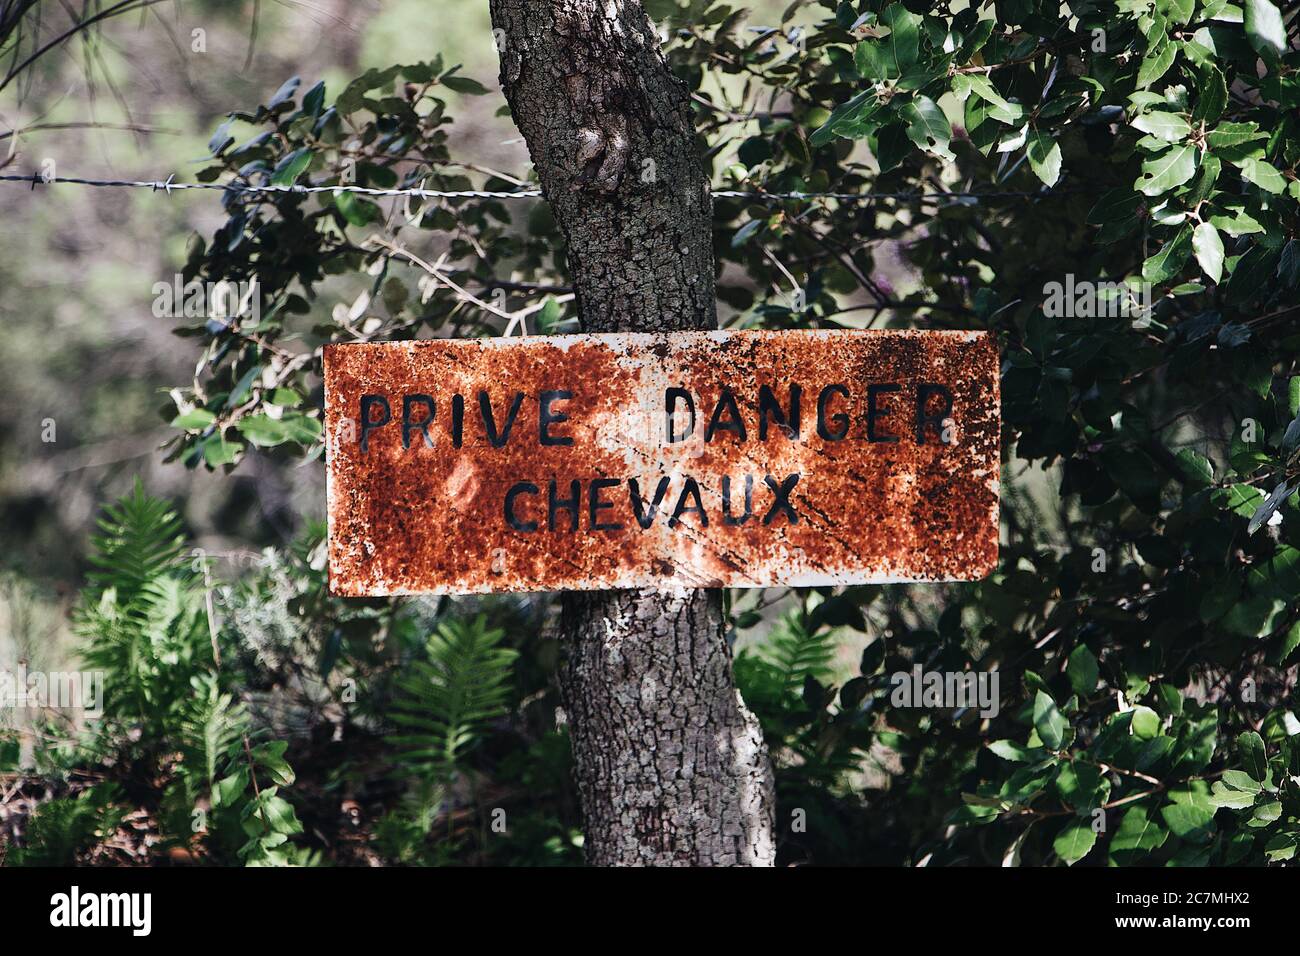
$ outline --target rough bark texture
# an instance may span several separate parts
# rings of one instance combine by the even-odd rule
[[[490,0],[501,56],[501,82],[566,242],[580,318],[586,331],[657,331],[716,327],[709,185],[697,158],[686,90],[666,68],[643,8],[632,0]],[[622,591],[565,595],[561,625],[567,653],[558,678],[568,720],[585,820],[587,861],[596,865],[770,865],[773,861],[773,778],[759,726],[735,690],[719,591],[669,592]]]

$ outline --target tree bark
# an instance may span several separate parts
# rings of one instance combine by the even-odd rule
[[[504,91],[564,237],[582,327],[593,332],[716,328],[711,198],[707,176],[698,159],[686,88],[669,72],[641,4],[633,0],[490,0]],[[585,821],[587,862],[596,865],[771,865],[773,861],[773,776],[757,719],[746,709],[734,685],[720,591],[684,590],[676,592],[627,591],[566,594],[560,620],[566,655],[557,676],[568,721]]]

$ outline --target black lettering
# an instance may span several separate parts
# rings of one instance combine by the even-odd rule
[[[404,449],[409,449],[411,432],[416,429],[422,434],[425,446],[429,448],[434,448],[434,443],[427,430],[434,420],[435,410],[435,404],[432,397],[424,394],[406,394],[403,401],[402,440]],[[423,405],[427,413],[421,421],[417,422],[412,420],[412,411],[416,405]]]
[[[515,499],[521,494],[537,494],[539,490],[536,484],[529,482],[519,482],[512,486],[506,494],[504,505],[505,520],[512,529],[523,532],[534,532],[539,528],[536,521],[523,522],[518,519],[515,513]]]
[[[763,441],[767,440],[768,420],[770,415],[780,427],[780,431],[792,440],[798,440],[800,436],[801,398],[802,387],[793,383],[790,387],[790,410],[788,418],[781,408],[771,388],[766,385],[761,386],[759,392],[759,438]]]
[[[555,479],[551,479],[549,483],[548,496],[548,531],[556,531],[556,514],[561,511],[569,513],[571,520],[570,532],[576,531],[579,523],[580,489],[580,482],[575,479],[570,482],[570,498],[557,499],[557,483]]]
[[[453,395],[452,406],[452,433],[453,447],[458,449],[462,447],[463,441],[464,397],[458,393]]]
[[[953,407],[953,397],[950,391],[943,385],[931,383],[920,383],[918,387],[916,411],[916,440],[918,445],[925,444],[927,426],[932,424],[938,432],[942,443],[943,422],[951,414]],[[927,403],[932,396],[940,396],[943,401],[941,410],[933,415],[927,413]]]
[[[895,443],[899,441],[898,436],[890,434],[877,435],[876,430],[877,417],[883,417],[889,415],[889,408],[877,406],[877,398],[883,394],[897,392],[902,388],[897,384],[873,384],[868,386],[867,431],[867,441],[872,442],[878,442]]]
[[[553,412],[550,407],[551,401],[562,400],[568,400],[572,398],[572,392],[565,390],[549,390],[540,392],[539,407],[539,441],[542,446],[571,446],[574,438],[567,436],[551,436],[549,432],[549,425],[568,421],[569,417],[566,413]]]
[[[746,441],[747,437],[745,428],[733,392],[728,388],[723,388],[713,412],[703,440],[707,443],[711,442],[716,432],[721,431],[731,431],[736,433],[740,442]],[[730,415],[731,421],[724,424],[719,422],[724,411]]]
[[[613,503],[600,498],[601,491],[621,485],[621,479],[599,478],[591,482],[589,488],[589,522],[591,530],[602,531],[613,531],[622,530],[624,526],[620,523],[602,523],[599,519],[598,511],[613,507]]]
[[[778,509],[784,511],[790,524],[798,524],[798,516],[790,502],[789,496],[801,477],[800,473],[794,473],[783,480],[779,486],[773,477],[769,475],[765,476],[764,481],[775,494],[775,501],[762,521],[764,525],[770,524],[776,515]]]
[[[753,476],[746,474],[745,479],[744,504],[744,514],[737,518],[731,515],[731,481],[730,476],[722,476],[721,485],[723,522],[730,527],[744,524],[752,515]]]
[[[643,505],[646,501],[640,494],[638,479],[628,479],[630,501],[638,524],[644,530],[649,529],[653,523],[659,506],[662,502],[671,479],[665,475],[659,481],[655,491],[653,501],[649,502],[648,511],[643,510]]]
[[[707,514],[704,509],[698,484],[694,478],[687,476],[677,504],[669,521],[669,528],[676,527],[682,515],[687,512],[694,512],[698,514],[701,528],[707,528],[708,524]],[[696,504],[690,507],[685,506],[688,495],[693,496]]]
[[[665,425],[666,443],[670,444],[683,441],[693,433],[696,421],[696,414],[694,402],[691,395],[686,389],[678,387],[671,387],[665,390]],[[685,400],[690,414],[690,425],[680,437],[675,437],[674,426],[675,407],[679,398]]]
[[[831,397],[837,393],[847,399],[849,395],[848,389],[843,384],[831,384],[822,389],[819,395],[817,405],[817,430],[820,437],[827,441],[841,441],[847,436],[849,429],[849,418],[847,414],[839,412],[827,418],[827,406]],[[826,424],[829,420],[837,426],[835,432],[828,429]]]
[[[360,448],[363,453],[368,452],[368,442],[369,432],[379,428],[391,422],[391,409],[388,401],[383,395],[363,394],[360,401],[360,413],[359,417],[361,430],[360,441]],[[375,408],[379,408],[383,416],[377,420],[372,420],[371,412]]]
[[[512,428],[524,398],[524,392],[516,392],[503,429],[499,437],[496,427],[489,397],[487,391],[480,391],[478,397],[479,405],[486,435],[491,446],[497,448],[503,447],[508,440]]]

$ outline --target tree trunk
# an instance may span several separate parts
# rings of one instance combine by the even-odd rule
[[[490,0],[504,91],[564,236],[582,326],[593,332],[716,328],[711,199],[707,177],[697,157],[686,89],[668,70],[640,2],[631,0]],[[585,819],[587,861],[593,865],[771,865],[773,861],[773,776],[759,726],[734,687],[720,591],[684,590],[676,592],[624,591],[565,594],[561,624],[566,651],[559,673]]]

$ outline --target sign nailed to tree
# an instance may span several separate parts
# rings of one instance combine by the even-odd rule
[[[452,340],[326,346],[325,359],[330,586],[339,595],[661,587],[731,587],[977,579],[990,572],[997,558],[999,465],[998,359],[987,333],[938,331],[717,331]]]

